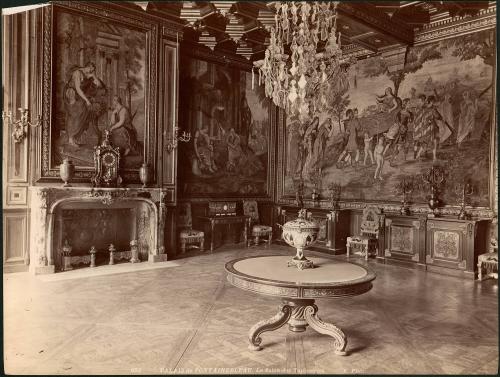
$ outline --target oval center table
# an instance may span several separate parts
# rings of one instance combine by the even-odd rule
[[[227,279],[235,287],[260,294],[280,297],[282,301],[277,314],[271,318],[259,322],[252,327],[249,332],[249,349],[256,351],[261,349],[261,333],[276,330],[288,323],[289,330],[295,332],[305,331],[308,325],[319,333],[332,336],[334,340],[334,350],[336,354],[346,355],[347,338],[340,328],[334,325],[323,321],[317,316],[318,308],[315,304],[315,298],[333,298],[353,296],[362,294],[372,289],[372,282],[376,276],[372,271],[362,265],[325,258],[315,257],[308,257],[313,261],[315,268],[300,270],[293,267],[287,267],[290,256],[259,256],[240,258],[226,263]]]

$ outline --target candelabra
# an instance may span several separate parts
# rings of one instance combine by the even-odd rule
[[[399,195],[402,195],[402,198],[400,212],[403,215],[409,215],[410,213],[408,206],[407,197],[411,195],[414,190],[416,185],[413,177],[409,176],[410,177],[403,177],[396,185],[396,190]]]
[[[322,179],[323,179],[322,175],[319,170],[315,170],[310,176],[310,180],[313,184],[313,190],[311,195],[311,199],[312,199],[316,206],[319,206],[320,193],[322,184]]]
[[[422,175],[423,181],[430,185],[431,194],[428,203],[429,207],[432,212],[428,214],[428,217],[437,217],[437,209],[441,201],[437,197],[437,193],[441,186],[444,181],[445,175],[444,169],[439,166],[433,166]]]
[[[298,207],[302,209],[304,206],[303,200],[304,190],[304,183],[302,179],[299,180],[295,181],[294,180],[295,192],[295,203]]]
[[[12,135],[15,143],[20,143],[26,138],[28,126],[36,127],[40,125],[41,121],[41,116],[39,115],[36,122],[32,123],[28,120],[29,110],[25,108],[18,108],[21,114],[20,120],[13,120],[13,116],[12,111],[5,112],[4,110],[2,113],[2,119],[8,121],[8,124],[13,126],[14,128]]]
[[[456,196],[460,198],[461,204],[461,208],[460,212],[458,216],[458,219],[462,220],[466,219],[467,215],[465,209],[467,198],[474,192],[473,187],[469,183],[464,180],[464,182],[460,184],[455,185],[454,189]]]
[[[330,198],[330,204],[332,208],[332,210],[334,210],[338,209],[338,202],[340,199],[341,191],[341,187],[340,183],[339,183],[334,182],[330,183],[328,187]]]
[[[166,145],[166,150],[170,153],[171,153],[173,149],[177,148],[179,140],[181,142],[189,142],[191,138],[191,134],[188,132],[183,131],[181,136],[178,136],[179,128],[180,127],[175,127],[174,130],[174,134],[173,138],[169,138],[169,140]]]

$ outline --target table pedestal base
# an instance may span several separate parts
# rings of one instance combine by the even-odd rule
[[[318,307],[314,304],[315,300],[311,299],[284,299],[282,305],[280,305],[278,313],[270,319],[260,321],[251,328],[249,334],[249,349],[257,351],[262,349],[261,344],[262,340],[260,336],[264,332],[277,330],[288,323],[290,331],[297,332],[301,332],[305,331],[308,325],[319,333],[328,335],[334,338],[334,352],[339,355],[346,355],[347,338],[341,329],[332,324],[323,321],[317,316]]]

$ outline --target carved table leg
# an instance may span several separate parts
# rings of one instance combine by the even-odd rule
[[[244,242],[247,247],[249,246],[248,243],[248,224],[249,220],[245,220],[244,223]]]
[[[215,230],[215,221],[212,220],[211,223],[211,237],[210,252],[213,252],[214,248],[214,244]]]
[[[259,245],[260,237],[261,236],[257,235],[254,237],[254,243],[257,247]]]
[[[260,345],[262,341],[260,336],[263,332],[272,331],[280,328],[288,322],[291,316],[292,312],[292,307],[286,304],[280,306],[278,313],[270,319],[260,321],[251,328],[249,332],[249,349],[255,351],[261,350],[262,348]]]
[[[339,355],[343,355],[343,356],[347,354],[345,350],[347,343],[347,339],[344,333],[339,328],[332,324],[324,322],[317,316],[317,311],[318,309],[316,305],[309,305],[304,310],[304,317],[306,321],[313,329],[319,333],[332,336],[334,339],[334,352]]]

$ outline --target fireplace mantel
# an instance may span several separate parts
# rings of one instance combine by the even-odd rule
[[[31,207],[32,211],[31,220],[30,255],[30,271],[36,274],[51,273],[56,271],[55,257],[59,254],[54,239],[56,217],[64,209],[98,208],[103,210],[121,208],[135,208],[135,206],[144,206],[147,210],[151,235],[146,242],[148,243],[148,262],[167,261],[164,245],[164,230],[167,208],[165,202],[166,191],[158,188],[147,188],[143,189],[129,188],[97,188],[75,187],[60,188],[50,187],[31,187]]]

